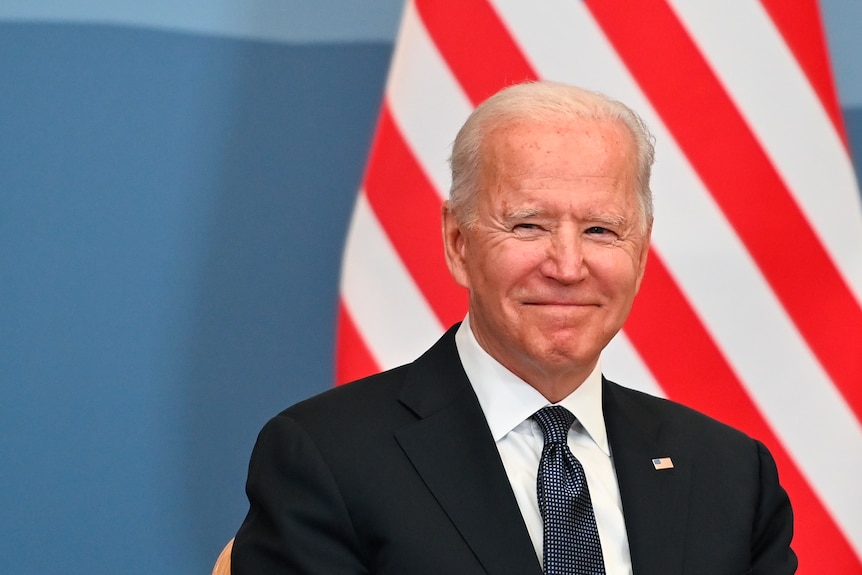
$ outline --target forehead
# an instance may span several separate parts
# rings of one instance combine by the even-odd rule
[[[501,124],[490,130],[484,141],[483,156],[491,158],[516,151],[532,151],[543,150],[549,153],[553,152],[598,151],[626,156],[634,162],[635,150],[634,138],[629,129],[621,120],[611,118],[561,117],[555,120],[547,119],[514,118]]]
[[[482,189],[487,197],[507,189],[536,189],[560,187],[578,189],[587,184],[592,186],[601,185],[636,194],[636,153],[634,139],[626,126],[619,120],[566,119],[555,123],[525,120],[513,121],[497,128],[488,135],[483,150],[481,168]]]

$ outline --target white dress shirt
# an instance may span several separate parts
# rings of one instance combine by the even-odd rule
[[[551,404],[534,388],[512,373],[481,348],[470,327],[468,315],[455,335],[457,349],[465,371],[475,391],[495,441],[539,561],[543,561],[543,524],[537,501],[537,473],[544,442],[542,431],[531,417],[536,411]],[[576,421],[568,433],[568,446],[584,468],[594,510],[607,575],[632,575],[632,568],[618,485],[607,438],[602,406],[601,370],[598,365],[588,378],[572,393],[557,404],[565,407],[575,415]]]

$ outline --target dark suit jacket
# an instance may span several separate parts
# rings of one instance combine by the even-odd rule
[[[234,574],[261,575],[277,574],[510,575],[541,575],[541,569],[481,408],[457,357],[453,329],[414,363],[321,394],[290,408],[273,418],[262,430],[251,459],[247,488],[251,509],[236,536],[232,558]],[[795,572],[796,558],[790,548],[792,516],[788,498],[778,483],[775,463],[763,445],[726,426],[685,407],[603,381],[603,403],[607,429],[618,479],[635,575],[781,575]],[[656,471],[650,460],[657,457],[672,457],[674,468]]]

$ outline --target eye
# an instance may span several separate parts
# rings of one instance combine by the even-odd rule
[[[523,222],[514,225],[512,228],[512,233],[516,236],[522,238],[533,238],[541,235],[547,230],[540,224]]]
[[[590,226],[584,230],[585,235],[596,241],[603,242],[613,242],[618,238],[618,234],[614,230],[601,226]]]
[[[596,235],[609,234],[613,233],[612,231],[606,228],[599,226],[593,226],[586,229],[585,233],[592,235]]]

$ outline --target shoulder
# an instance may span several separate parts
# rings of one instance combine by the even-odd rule
[[[691,473],[691,489],[706,494],[716,489],[733,492],[730,498],[744,502],[740,507],[754,507],[762,493],[762,489],[780,494],[774,460],[762,442],[727,424],[679,403],[656,397],[606,382],[605,418],[612,449],[617,449],[619,455],[629,454],[641,462],[645,453],[652,453],[651,457],[670,457],[677,467]]]
[[[404,419],[404,409],[399,402],[398,397],[404,384],[407,366],[402,366],[397,368],[329,389],[286,408],[270,420],[266,426],[304,432],[312,437],[325,437],[330,434],[346,439],[359,432],[384,423]]]
[[[653,428],[665,438],[672,437],[687,443],[691,442],[705,447],[712,443],[728,448],[744,446],[753,451],[757,451],[756,441],[745,433],[725,423],[683,404],[624,387],[609,380],[605,380],[604,393],[604,404],[607,418],[623,418],[645,427]]]
[[[298,403],[282,411],[276,418],[290,418],[301,425],[316,428],[323,422],[343,431],[381,426],[388,428],[415,419],[448,404],[470,387],[462,368],[454,342],[454,334],[457,324],[446,333],[420,357],[410,363],[333,388]]]
[[[333,410],[338,411],[348,409],[352,412],[379,407],[379,403],[390,401],[398,396],[403,385],[409,366],[405,365],[338,386],[329,389],[297,403],[280,412],[299,418],[309,413],[313,415],[322,410],[329,411]]]

